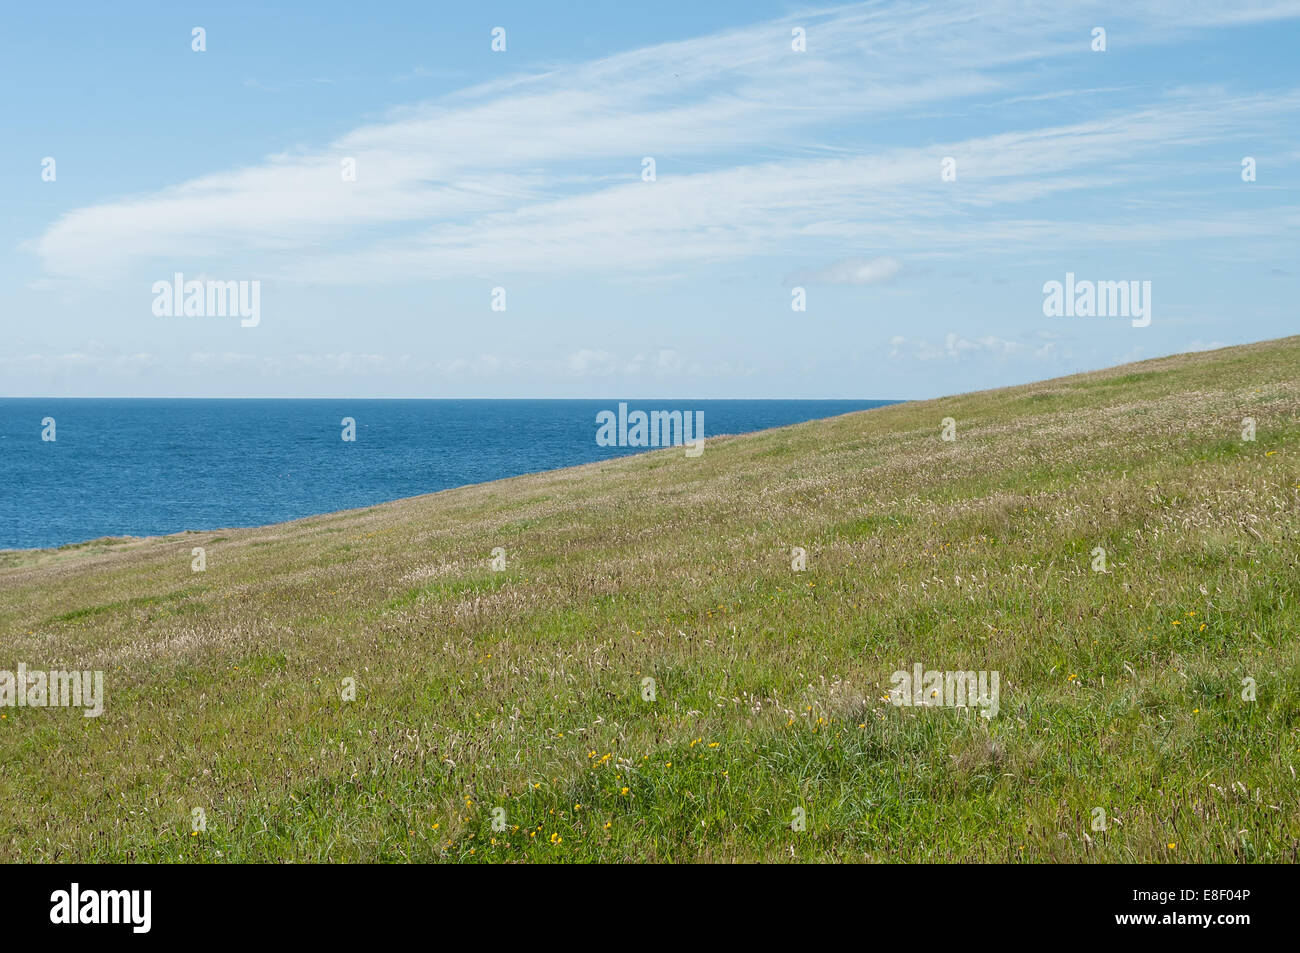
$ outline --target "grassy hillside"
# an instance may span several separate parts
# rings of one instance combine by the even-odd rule
[[[1033,385],[894,406],[742,437],[712,439],[699,459],[669,450],[255,529],[197,533],[0,556],[0,667],[104,669],[107,710],[97,719],[66,709],[0,708],[0,859],[9,861],[510,860],[1300,861],[1300,337],[1280,341],[1163,359]],[[1000,712],[989,720],[968,709],[896,707],[888,701],[891,672],[925,668],[1000,672]],[[206,547],[207,571],[191,572],[193,546]],[[1242,417],[1257,420],[1257,441],[1242,441]],[[956,441],[940,440],[942,418],[956,420]],[[806,549],[807,570],[792,571],[792,548]],[[205,811],[206,832],[192,834],[194,808]],[[1106,549],[1106,573],[1091,569],[1097,546]],[[1242,700],[1243,678],[1256,680],[1256,701]],[[505,571],[490,566],[494,546],[506,550]],[[341,699],[343,679],[355,678],[356,700]],[[492,831],[495,807],[505,808],[506,830]]]

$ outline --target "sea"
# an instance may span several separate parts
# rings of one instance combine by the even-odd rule
[[[619,400],[110,399],[0,398],[0,549],[49,548],[104,537],[143,536],[260,525],[373,504],[496,479],[586,463],[642,451],[596,443],[598,413],[618,413]],[[890,404],[889,400],[626,401],[629,410],[703,412],[704,436],[745,433]],[[344,418],[351,418],[355,440],[344,440]]]

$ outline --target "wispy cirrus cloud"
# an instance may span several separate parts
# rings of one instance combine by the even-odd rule
[[[706,37],[659,45],[482,84],[362,126],[319,149],[279,153],[252,167],[221,171],[149,193],[77,208],[26,243],[50,276],[109,278],[131,268],[191,260],[304,282],[364,282],[534,272],[636,272],[795,251],[831,262],[815,272],[835,283],[874,283],[904,255],[939,255],[998,245],[1042,247],[1090,231],[1100,240],[1156,240],[1250,234],[1294,226],[1298,209],[1153,222],[1149,214],[1074,221],[1025,214],[1032,203],[1073,191],[1150,184],[1133,158],[1245,137],[1297,119],[1300,93],[1228,97],[1180,88],[1153,105],[1112,107],[1095,119],[908,146],[876,141],[872,121],[986,100],[1007,103],[1054,94],[1029,91],[1066,57],[1087,55],[1079,24],[1106,7],[1087,2],[1062,7],[970,1],[937,7],[879,3],[811,12]],[[1168,37],[1171,13],[1187,28],[1296,16],[1298,3],[1253,3],[1226,11],[1211,3],[1136,3],[1107,21],[1131,45]],[[938,160],[957,157],[958,184],[939,181]],[[808,31],[808,52],[790,51],[790,29],[797,24]],[[657,156],[658,181],[640,181],[643,155]],[[826,144],[848,122],[862,130],[852,143]],[[342,159],[356,160],[356,182],[341,180]]]

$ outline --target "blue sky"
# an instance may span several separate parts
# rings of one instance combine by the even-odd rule
[[[1150,356],[1296,334],[1300,280],[1300,2],[874,3],[827,7],[764,3],[316,3],[17,4],[6,8],[0,39],[0,232],[1,394],[9,396],[215,396],[703,398],[724,397],[916,398],[1034,380]],[[1139,328],[1122,318],[1044,317],[1043,285],[1068,273],[1092,280],[1152,282],[1152,324]],[[261,282],[261,321],[154,315],[152,285],[178,272],[188,279]],[[806,288],[807,311],[791,311],[793,287]],[[506,29],[506,51],[491,51],[491,29]],[[191,50],[192,28],[206,30],[206,52]],[[1256,181],[1241,180],[1244,156],[1256,159]],[[490,309],[495,287],[506,288],[506,311]],[[942,181],[941,161],[956,159],[956,181]],[[1093,51],[1093,27],[1106,29],[1106,51]],[[56,180],[42,181],[43,158],[55,158]],[[356,160],[356,182],[341,177],[342,159]],[[806,31],[806,51],[791,49],[793,28]],[[655,158],[655,181],[642,181],[645,156]]]

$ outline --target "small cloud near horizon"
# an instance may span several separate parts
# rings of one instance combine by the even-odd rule
[[[797,279],[808,283],[862,285],[882,284],[891,281],[903,270],[902,263],[889,255],[868,259],[846,259],[819,270],[805,273]]]

